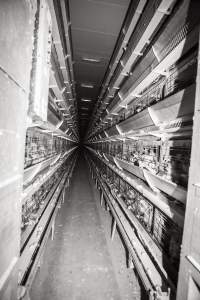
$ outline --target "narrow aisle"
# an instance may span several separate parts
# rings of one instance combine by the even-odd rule
[[[31,300],[61,300],[65,299],[74,300],[116,300],[120,299],[118,286],[116,281],[110,256],[107,247],[106,240],[102,226],[91,186],[90,186],[88,169],[84,160],[80,158],[75,169],[69,194],[68,194],[56,220],[55,236],[53,242],[49,239],[46,251],[45,250],[42,266],[37,274],[30,293]]]

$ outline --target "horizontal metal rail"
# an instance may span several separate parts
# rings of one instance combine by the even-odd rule
[[[57,186],[53,190],[52,196],[44,210],[42,215],[30,236],[26,245],[18,261],[17,265],[17,269],[19,273],[19,278],[18,282],[20,287],[24,287],[28,290],[29,289],[35,274],[36,270],[35,268],[38,266],[39,259],[41,255],[44,250],[44,245],[46,244],[50,231],[54,229],[55,218],[59,209],[61,205],[62,197],[61,197],[64,192],[66,187],[69,186],[69,180],[71,177],[76,163],[77,155],[73,159],[70,170],[61,177]],[[67,186],[66,186],[66,182],[67,182]]]
[[[161,266],[159,271],[157,270],[154,264],[145,249],[142,243],[138,238],[135,231],[135,228],[133,229],[127,217],[119,203],[116,199],[110,192],[108,188],[105,183],[103,183],[94,164],[90,161],[88,161],[93,176],[97,181],[101,191],[103,194],[114,218],[116,221],[130,254],[138,273],[147,292],[150,298],[158,294],[161,298],[159,299],[169,299],[169,290],[167,289],[163,292],[161,286],[163,286],[163,279],[165,282],[165,288],[167,285],[167,281],[171,288],[175,289],[173,285],[170,281],[168,282],[167,275],[163,268]],[[162,270],[162,275],[160,274]]]
[[[175,223],[182,228],[184,223],[184,214],[183,212],[172,207],[167,203],[165,198],[162,199],[161,195],[158,195],[150,190],[146,185],[145,183],[144,183],[135,176],[130,176],[126,174],[121,170],[114,166],[108,161],[101,157],[92,149],[88,147],[86,148],[91,152],[100,160],[105,164],[112,170],[117,174],[126,182],[142,195],[147,198],[150,202],[160,210],[170,219]]]

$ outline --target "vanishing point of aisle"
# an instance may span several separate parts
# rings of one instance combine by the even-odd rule
[[[96,200],[97,194],[94,189],[85,160],[79,157],[71,183],[70,190],[66,194],[65,201],[60,210],[56,220],[55,232],[53,241],[49,239],[41,267],[38,271],[30,293],[31,300],[106,300],[135,299],[133,294],[131,298],[128,296],[122,295],[116,277],[116,268],[114,268],[105,233],[100,215],[100,209]],[[119,239],[118,244],[122,245]],[[109,219],[111,219],[107,212]]]

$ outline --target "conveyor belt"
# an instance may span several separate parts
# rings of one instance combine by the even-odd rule
[[[40,270],[37,274],[30,293],[31,300],[40,299],[44,300],[49,299],[53,300],[72,299],[102,300],[111,299],[121,299],[115,273],[102,226],[96,201],[94,199],[94,192],[89,180],[89,173],[85,162],[81,157],[77,163],[69,193],[66,194],[65,201],[58,216],[56,221],[54,241],[48,240],[43,262]],[[125,299],[135,299],[132,294],[132,298]]]

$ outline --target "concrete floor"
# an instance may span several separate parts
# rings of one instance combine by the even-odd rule
[[[60,210],[56,220],[55,234],[53,242],[49,239],[41,267],[38,271],[31,290],[30,295],[31,300],[62,300],[66,299],[75,300],[140,300],[140,288],[136,277],[133,271],[126,268],[126,253],[117,232],[114,241],[110,241],[110,230],[112,219],[107,211],[100,208],[99,203],[99,197],[98,193],[95,189],[87,168],[86,162],[80,158],[75,169],[70,189],[66,195],[65,202]]]

